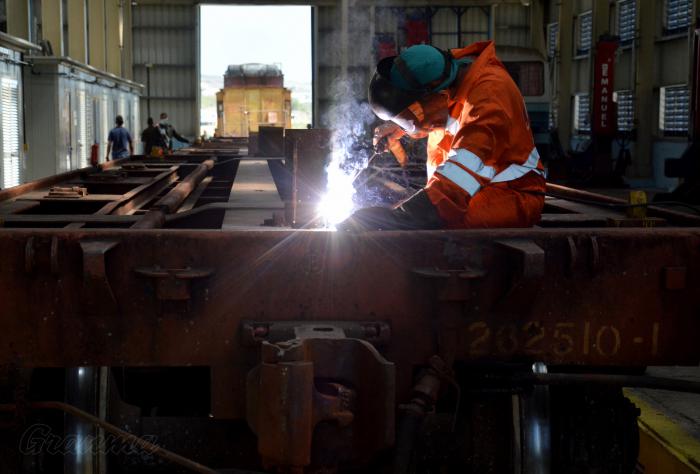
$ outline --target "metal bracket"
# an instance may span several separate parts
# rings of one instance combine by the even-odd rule
[[[532,296],[538,291],[543,281],[545,274],[545,251],[533,241],[524,239],[505,239],[494,242],[507,252],[515,261],[512,266],[514,271],[510,284],[506,294],[511,302],[522,301],[523,304],[532,300]]]
[[[438,301],[467,301],[470,297],[470,282],[486,277],[486,271],[475,268],[464,267],[460,269],[419,268],[411,269],[412,273],[418,276],[429,280],[433,280],[436,284]]]
[[[244,321],[241,325],[242,342],[245,347],[257,347],[264,341],[273,343],[294,340],[316,338],[320,339],[335,338],[348,338],[361,339],[379,347],[386,345],[391,339],[391,328],[387,322],[378,321]]]
[[[81,240],[80,244],[83,254],[83,288],[87,311],[91,314],[106,313],[116,313],[116,300],[107,277],[105,256],[107,252],[119,244],[119,241],[111,240]]]
[[[37,267],[37,247],[40,247],[41,241],[39,241],[39,246],[34,236],[30,236],[25,243],[24,264],[25,273],[30,274],[34,272]],[[58,237],[52,236],[50,243],[49,266],[51,274],[57,275],[59,273],[58,252]]]
[[[517,257],[518,261],[518,280],[530,280],[541,279],[545,273],[545,254],[544,250],[531,240],[521,239],[506,239],[495,241],[498,245],[504,248]]]
[[[191,282],[197,279],[206,278],[210,276],[214,273],[214,269],[195,269],[190,267],[169,269],[157,265],[152,267],[144,267],[133,269],[138,274],[153,279],[156,292],[157,299],[162,302],[189,302],[191,299]]]
[[[314,452],[323,453],[323,457],[337,463],[353,461],[365,462],[378,452],[390,446],[394,442],[395,392],[395,366],[380,355],[372,345],[363,340],[342,338],[307,338],[272,344],[264,340],[261,347],[261,364],[249,372],[247,380],[247,420],[258,439],[258,448],[266,468],[287,468],[291,472],[302,472],[304,467],[312,463]],[[323,425],[324,436],[313,436],[318,425]]]

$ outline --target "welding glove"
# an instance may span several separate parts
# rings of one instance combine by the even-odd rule
[[[377,152],[391,151],[394,156],[401,167],[406,167],[408,161],[408,157],[400,141],[400,140],[406,133],[403,129],[393,122],[385,122],[374,129],[373,146]]]
[[[359,209],[351,216],[337,226],[338,230],[345,231],[396,230],[427,230],[444,228],[444,222],[438,214],[436,209],[423,189],[394,208],[372,207]]]

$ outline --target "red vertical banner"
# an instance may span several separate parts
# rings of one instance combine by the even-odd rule
[[[601,40],[597,43],[594,65],[594,72],[592,130],[595,135],[602,136],[614,136],[616,129],[616,121],[615,108],[613,102],[614,76],[615,54],[618,47],[617,41]]]

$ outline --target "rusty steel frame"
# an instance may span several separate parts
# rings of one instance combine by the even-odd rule
[[[695,336],[699,328],[697,292],[700,276],[692,270],[700,265],[700,229],[541,229],[465,231],[380,232],[355,235],[324,231],[36,230],[8,229],[0,231],[0,293],[6,316],[0,324],[0,363],[19,367],[122,366],[212,366],[214,413],[226,417],[243,417],[245,375],[251,369],[242,333],[252,322],[379,321],[392,330],[382,354],[397,366],[397,394],[402,400],[411,386],[411,371],[437,352],[434,334],[437,329],[455,360],[468,363],[541,361],[551,365],[627,366],[698,364],[700,353]],[[160,278],[143,271],[143,267],[162,270]],[[91,294],[111,295],[86,304]]]
[[[160,160],[140,157],[96,169],[90,168],[0,192],[0,299],[6,316],[0,319],[0,365],[12,369],[48,367],[209,367],[211,376],[211,413],[216,419],[245,419],[256,434],[263,465],[301,473],[312,461],[314,449],[329,449],[341,463],[365,463],[394,442],[396,405],[427,413],[435,403],[453,365],[544,364],[555,370],[572,366],[624,371],[651,365],[694,365],[700,361],[700,348],[697,344],[700,277],[700,217],[651,205],[646,218],[627,218],[626,201],[550,184],[541,227],[528,229],[345,233],[322,230],[203,230],[192,224],[230,208],[225,201],[233,178],[229,176],[209,200],[200,198],[216,177],[216,168],[241,159],[242,143],[221,141]],[[91,196],[58,192],[64,201],[42,196],[62,212],[35,214],[27,202],[11,200],[53,186],[118,184],[130,175],[138,185],[91,213],[71,213],[72,206]],[[292,177],[293,202],[310,203],[321,186],[299,171],[302,145],[314,148],[323,133],[300,133],[286,145],[291,163],[307,187],[303,200],[298,194],[303,187]],[[522,384],[568,383],[557,373],[510,380]],[[587,381],[606,382],[586,374]]]

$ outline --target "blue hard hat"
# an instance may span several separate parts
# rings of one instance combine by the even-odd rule
[[[390,74],[390,79],[393,84],[403,90],[410,91],[427,90],[436,91],[446,87],[455,79],[457,70],[456,65],[448,53],[430,45],[416,45],[408,48],[395,58]],[[439,84],[433,85],[439,80]]]
[[[370,82],[368,93],[369,102],[375,114],[384,120],[390,120],[415,101],[428,94],[442,90],[450,86],[455,81],[460,65],[470,63],[472,59],[466,58],[455,60],[450,53],[429,45],[416,45],[406,49],[398,56],[387,57],[380,61]]]

